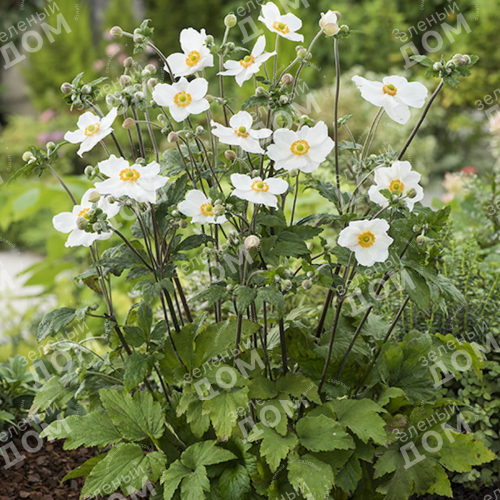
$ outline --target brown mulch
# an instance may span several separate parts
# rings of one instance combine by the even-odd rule
[[[61,479],[72,470],[81,465],[95,454],[95,449],[80,449],[68,451],[63,450],[63,441],[56,441],[52,443],[45,442],[38,452],[32,453],[24,451],[20,437],[14,437],[13,442],[21,455],[25,456],[24,460],[6,469],[6,462],[4,457],[0,457],[0,500],[77,500],[84,483],[83,478],[71,479],[61,484]],[[36,439],[30,435],[27,440],[28,445],[36,450],[37,444]],[[14,460],[13,452],[8,454]]]
[[[495,498],[494,492],[499,486],[494,486],[482,489],[478,491],[474,491],[469,489],[465,489],[463,486],[456,484],[452,484],[453,494],[453,500],[484,500],[485,497],[489,495],[493,498]],[[447,497],[445,497],[434,495],[426,495],[426,496],[418,498],[418,500],[451,500]],[[411,500],[417,500],[417,498],[413,496]]]

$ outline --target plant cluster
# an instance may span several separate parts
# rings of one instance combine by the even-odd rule
[[[66,192],[74,207],[53,217],[54,228],[68,235],[66,247],[88,246],[93,265],[75,278],[91,288],[102,301],[80,309],[64,306],[47,314],[38,328],[40,342],[57,335],[73,322],[102,319],[100,335],[77,342],[60,340],[46,349],[63,350],[71,356],[63,370],[47,382],[34,401],[37,411],[79,400],[81,412],[47,426],[43,436],[66,439],[64,447],[97,446],[103,451],[66,477],[86,476],[82,497],[119,490],[128,495],[152,485],[165,500],[267,498],[366,498],[400,500],[428,492],[452,496],[448,472],[465,473],[496,458],[473,433],[463,433],[454,400],[437,395],[431,371],[419,361],[422,356],[438,351],[447,370],[458,372],[446,345],[459,346],[453,336],[400,330],[399,322],[408,304],[428,312],[432,301],[459,305],[464,297],[438,267],[450,208],[434,211],[421,205],[420,175],[403,159],[446,78],[452,84],[478,61],[474,55],[452,63],[429,100],[425,85],[392,75],[377,83],[356,75],[353,79],[363,98],[378,108],[364,143],[359,145],[349,131],[350,116],[338,117],[340,45],[351,33],[337,12],[327,11],[319,20],[319,31],[307,48],[298,45],[295,59],[278,72],[279,48],[285,43],[303,41],[301,20],[270,2],[263,6],[260,20],[274,38],[274,47],[266,51],[266,36],[259,38],[251,49],[238,46],[229,38],[237,17],[228,14],[222,41],[190,27],[180,33],[181,52],[166,57],[152,41],[153,29],[146,20],[132,34],[113,27],[112,36],[132,38],[138,53],[148,47],[158,55],[171,83],[161,83],[149,69],[136,70],[133,59],[125,60],[124,89],[106,97],[111,111],[104,113],[88,100],[82,75],[61,87],[69,103],[76,100],[89,107],[60,144],[43,151],[31,147],[17,176],[51,171]],[[332,134],[324,122],[297,115],[293,105],[301,71],[311,64],[313,46],[321,39],[332,45],[337,75]],[[79,156],[102,145],[108,158],[84,170],[92,185],[79,201],[54,168],[59,150],[68,143],[79,144]],[[383,113],[398,123],[408,122],[412,107],[424,110],[400,153],[369,155],[374,136]],[[238,110],[225,93],[224,80],[234,77],[238,85],[254,85],[255,93]],[[395,288],[405,297],[386,319],[376,314],[382,292]],[[125,315],[115,309],[116,278],[122,275],[135,302]],[[297,219],[297,207],[308,190],[323,199],[324,211]],[[189,264],[198,257],[204,264],[197,292],[187,293],[187,283],[197,278]],[[114,129],[119,115],[131,141],[129,151],[118,141]],[[483,363],[469,343],[461,343],[479,377]],[[160,152],[155,131],[167,137],[171,147]],[[218,89],[209,94],[209,77],[217,66]],[[397,437],[410,429],[413,441],[405,445]],[[119,224],[124,215],[134,220],[130,231]],[[352,140],[340,142],[338,132],[342,126]],[[95,339],[108,344],[104,352],[92,347]],[[311,315],[314,297],[319,297],[323,305]],[[408,450],[421,458],[415,465],[408,457]],[[116,244],[102,250],[103,239]]]

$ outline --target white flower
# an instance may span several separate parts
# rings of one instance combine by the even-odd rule
[[[178,206],[180,212],[185,215],[192,218],[192,222],[201,224],[210,223],[221,224],[227,220],[225,215],[215,216],[211,198],[206,197],[202,191],[194,189],[188,192],[184,201],[180,202]]]
[[[220,72],[219,75],[230,76],[235,76],[236,81],[240,87],[255,74],[260,70],[261,65],[271,57],[277,53],[273,51],[272,53],[264,52],[266,42],[264,34],[258,38],[258,39],[249,55],[238,61],[230,60],[225,62],[224,65],[226,71]]]
[[[269,129],[252,130],[253,117],[246,111],[240,111],[231,117],[229,123],[231,127],[226,127],[211,120],[212,133],[219,138],[220,142],[224,144],[239,146],[246,152],[260,154],[266,153],[261,147],[258,140],[269,137],[273,132]]]
[[[336,13],[330,10],[325,14],[321,13],[321,18],[319,22],[319,26],[323,31],[326,36],[332,36],[338,33],[339,29],[338,22],[338,18]]]
[[[368,192],[371,200],[383,207],[387,206],[390,202],[379,192],[385,188],[395,195],[404,196],[404,201],[411,212],[415,203],[423,199],[424,194],[423,189],[419,184],[421,176],[420,174],[411,170],[411,164],[407,161],[397,161],[389,167],[381,167],[376,169],[374,180],[376,184],[370,187]],[[407,196],[409,190],[414,190],[416,194],[413,198]]]
[[[189,82],[183,76],[178,82],[171,84],[159,84],[155,86],[152,95],[155,102],[159,105],[168,107],[173,119],[178,122],[183,122],[190,114],[198,114],[210,108],[209,103],[205,98],[208,88],[208,82],[203,78],[196,78]]]
[[[113,107],[107,115],[101,118],[98,116],[90,112],[86,112],[79,117],[77,124],[78,130],[71,132],[66,132],[64,139],[73,144],[81,143],[80,147],[77,153],[81,158],[84,153],[90,151],[100,141],[113,132],[113,128],[111,126],[117,115],[118,109],[119,108]]]
[[[102,194],[109,194],[115,197],[126,196],[139,202],[145,202],[156,203],[156,191],[167,183],[168,178],[158,174],[160,171],[160,165],[156,162],[149,163],[146,167],[136,164],[131,166],[127,160],[111,155],[109,159],[103,161],[98,164],[101,173],[105,174],[109,178],[104,181],[95,184],[96,190]]]
[[[405,77],[396,76],[384,77],[382,82],[371,81],[359,76],[354,76],[352,80],[360,90],[363,98],[376,106],[384,108],[390,118],[398,123],[403,124],[407,123],[410,117],[410,113],[409,106],[417,108],[422,108],[428,93],[427,88],[422,84],[418,82],[408,82]]]
[[[355,252],[355,257],[359,264],[369,267],[376,262],[384,262],[388,257],[389,253],[388,248],[392,244],[393,240],[387,233],[390,227],[386,220],[380,219],[372,219],[374,220],[353,221],[349,223],[349,226],[341,231],[338,240],[338,244],[343,247],[346,247]]]
[[[231,174],[231,182],[235,188],[232,193],[239,198],[256,204],[260,204],[271,207],[277,208],[277,195],[283,194],[288,188],[288,184],[285,180],[277,178],[268,178],[264,180],[259,177],[252,178],[248,175],[236,174]]]
[[[214,67],[214,59],[206,45],[206,40],[207,36],[204,28],[199,32],[192,28],[182,29],[180,36],[180,42],[183,53],[174,53],[167,58],[168,65],[176,77],[191,75],[198,71],[200,71],[207,67]],[[169,71],[166,65],[164,70]]]
[[[290,13],[283,15],[281,15],[278,7],[273,2],[269,2],[262,6],[262,14],[258,19],[263,22],[270,31],[274,32],[283,37],[292,41],[301,42],[304,40],[304,36],[296,33],[294,33],[302,27],[302,21],[296,16]]]
[[[327,156],[332,150],[334,146],[334,142],[328,135],[328,130],[325,122],[319,121],[315,126],[311,128],[304,126],[296,132],[286,129],[278,129],[273,135],[274,143],[268,147],[267,153],[270,158],[275,161],[277,170],[283,168],[288,171],[295,169],[308,173],[316,171],[321,163],[325,160]]]
[[[87,232],[77,226],[77,222],[78,218],[88,219],[88,213],[93,204],[89,201],[89,197],[96,189],[89,189],[83,196],[80,204],[74,206],[72,212],[63,212],[53,217],[53,225],[56,230],[63,233],[70,233],[65,245],[66,247],[83,246],[89,247],[94,241],[107,239],[112,236],[113,232],[101,232],[101,234],[93,232]],[[97,205],[107,216],[109,220],[119,212],[120,208],[117,203],[110,204],[103,196],[97,203]]]

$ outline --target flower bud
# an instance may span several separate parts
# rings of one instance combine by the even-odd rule
[[[408,190],[406,194],[408,198],[412,199],[416,197],[417,193],[415,189],[413,188],[412,188]]]
[[[73,89],[72,85],[68,82],[66,82],[62,84],[60,88],[62,93],[67,94],[71,93],[72,89]]]
[[[76,225],[78,229],[83,230],[85,230],[88,225],[88,220],[83,217],[78,217],[76,221]]]
[[[260,171],[258,170],[253,170],[251,174],[252,177],[256,177],[260,175]]]
[[[175,217],[179,216],[180,212],[177,210],[173,210],[171,214],[172,214],[173,217]]]
[[[292,169],[289,171],[289,175],[291,178],[296,177],[298,176],[299,172],[299,170],[297,169]]]
[[[234,161],[236,158],[236,153],[232,150],[226,150],[224,154],[225,158],[230,161]]]
[[[420,233],[422,231],[422,227],[418,225],[414,225],[412,229],[413,232],[416,233]]]
[[[143,35],[139,34],[134,34],[133,39],[134,43],[140,43],[144,41],[145,39],[145,37]]]
[[[281,95],[279,100],[280,102],[280,104],[284,105],[288,104],[289,100],[288,96],[286,95]]]
[[[211,46],[214,42],[214,37],[211,35],[207,35],[205,40],[205,44],[208,46]]]
[[[48,151],[51,150],[55,149],[55,145],[56,146],[54,142],[50,141],[51,142],[46,143],[46,148]]]
[[[281,80],[283,84],[284,85],[288,86],[292,84],[294,79],[292,75],[288,73],[287,72],[284,76],[283,74],[282,80]]]
[[[129,68],[133,66],[134,62],[134,60],[133,58],[129,56],[123,61],[123,65],[125,68]]]
[[[84,170],[84,174],[90,177],[90,176],[94,175],[94,167],[90,166],[86,166]]]
[[[101,198],[101,196],[99,192],[97,191],[93,191],[89,194],[88,199],[88,201],[91,203],[97,203]]]
[[[147,77],[151,76],[151,72],[149,70],[146,69],[142,70],[141,75],[141,76],[146,77]]]
[[[251,250],[256,249],[259,247],[260,243],[260,239],[255,235],[251,235],[247,237],[246,237],[244,241],[244,245],[247,250]]]
[[[123,30],[118,26],[113,26],[115,27],[111,28],[110,33],[113,38],[121,38],[123,35]]]
[[[233,51],[235,48],[235,44],[232,42],[230,42],[226,44],[226,46],[229,51]]]
[[[300,45],[297,45],[295,48],[295,49],[297,53],[301,50],[302,50],[306,49],[302,46]]]
[[[128,75],[124,75],[120,76],[120,84],[124,87],[128,86],[132,82],[132,78]]]
[[[99,232],[103,230],[103,227],[101,223],[99,222],[94,222],[96,223],[92,224],[92,230],[96,232]]]
[[[426,237],[423,235],[419,235],[418,237],[417,235],[416,241],[418,245],[424,245],[426,242]]]
[[[143,92],[141,91],[139,91],[134,93],[134,99],[139,102],[143,100],[144,100],[145,97]]]
[[[468,64],[467,60],[464,55],[460,54],[455,54],[452,58],[452,62],[458,67]]]
[[[225,208],[221,205],[217,205],[213,207],[213,212],[215,216],[221,216],[225,214]]]
[[[436,71],[440,71],[442,68],[442,64],[439,62],[435,62],[433,65],[433,70]]]
[[[224,22],[225,26],[229,28],[231,28],[235,26],[237,22],[237,17],[233,14],[229,14],[225,17]]]
[[[168,142],[170,143],[174,143],[178,141],[179,139],[179,137],[177,133],[175,132],[170,132],[167,138]]]
[[[259,96],[263,96],[267,95],[266,89],[260,86],[256,88],[255,95]]]
[[[321,18],[319,22],[319,25],[325,35],[331,37],[338,33],[339,30],[337,13],[330,10],[325,14],[321,14]]]
[[[226,289],[229,293],[230,292],[234,289],[234,285],[230,284],[226,285]]]
[[[134,127],[135,122],[132,118],[128,117],[123,122],[122,127],[126,129],[130,129]]]
[[[24,162],[28,162],[29,161],[34,157],[32,153],[28,151],[27,151],[23,153],[22,158]]]
[[[287,279],[286,279],[282,281],[282,287],[283,291],[289,291],[292,287],[293,285],[291,280]]]
[[[92,90],[90,85],[83,85],[81,89],[81,92],[85,94],[90,94]]]
[[[313,284],[312,280],[308,279],[307,279],[302,282],[302,287],[306,290],[308,290],[312,288]]]
[[[308,55],[308,51],[304,48],[303,48],[298,51],[297,50],[297,55],[300,59],[304,59]]]
[[[149,71],[152,75],[156,73],[157,71],[157,69],[155,65],[153,64],[148,64],[145,66],[145,70]]]
[[[471,64],[471,59],[469,55],[464,55],[463,57],[465,58],[466,62],[465,64],[467,65]]]
[[[179,227],[183,229],[187,228],[188,226],[188,222],[184,219],[183,219],[179,221]]]
[[[158,84],[158,80],[155,78],[149,78],[147,82],[148,87],[153,88]]]
[[[203,126],[200,125],[196,127],[196,134],[200,135],[201,134],[205,131],[204,130]]]
[[[312,278],[314,275],[315,274],[311,271],[309,271],[308,273],[307,271],[307,276],[308,278]]]
[[[113,94],[107,94],[105,100],[107,105],[113,105],[115,100],[115,98]]]

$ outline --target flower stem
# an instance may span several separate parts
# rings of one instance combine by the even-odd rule
[[[410,144],[417,133],[427,114],[433,102],[444,85],[444,80],[441,80],[438,86],[435,90],[428,102],[420,118],[412,132],[399,154],[397,159],[401,160]]]
[[[342,215],[342,194],[340,190],[340,179],[339,156],[338,131],[338,113],[340,90],[340,60],[338,46],[338,39],[335,37],[334,44],[335,65],[336,71],[336,87],[334,111],[334,122],[335,160],[336,185],[339,202],[338,210],[340,215]]]
[[[292,209],[290,225],[291,226],[293,225],[293,221],[295,212],[297,199],[298,195],[299,185],[299,176],[300,172],[298,172],[297,175],[295,189],[293,204]]]

